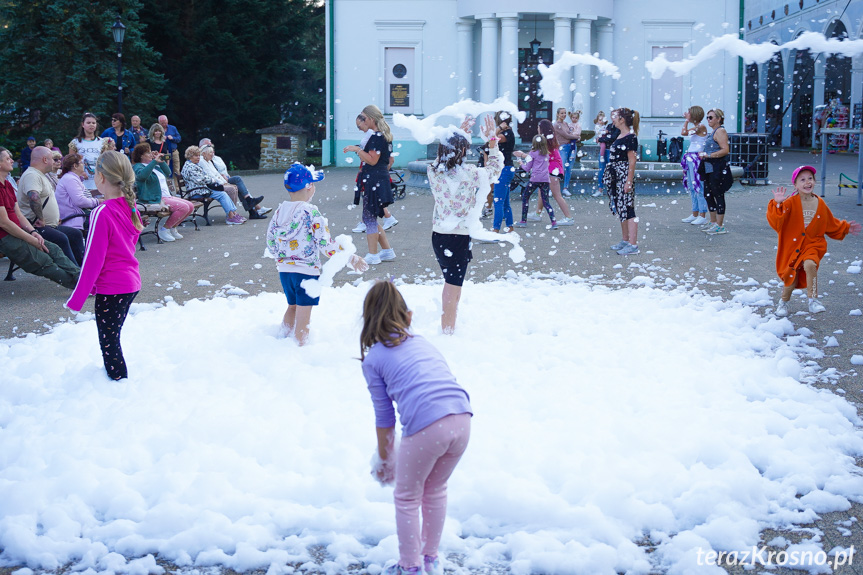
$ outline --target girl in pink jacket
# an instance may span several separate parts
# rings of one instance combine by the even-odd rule
[[[135,175],[128,158],[117,151],[108,151],[100,155],[96,163],[95,185],[106,201],[91,212],[86,253],[77,285],[66,305],[69,309],[80,311],[89,295],[95,294],[95,315],[99,341],[106,370],[112,381],[127,378],[127,370],[120,343],[120,333],[132,302],[141,288],[138,262],[135,256],[136,244],[142,228],[141,218],[135,208],[135,194],[133,189]]]

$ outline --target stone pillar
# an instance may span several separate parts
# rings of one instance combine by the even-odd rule
[[[859,55],[852,58],[851,84],[850,107],[853,116],[854,106],[863,103],[863,55]]]
[[[500,96],[505,97],[512,103],[517,103],[518,97],[518,30],[519,20],[518,13],[512,14],[498,14],[501,24],[500,51],[500,73],[499,92]]]
[[[566,52],[572,52],[572,18],[553,14],[552,18],[554,25],[554,34],[553,43],[554,63],[558,62],[559,58]],[[572,68],[571,68],[561,75],[561,83],[563,91],[563,100],[553,102],[552,118],[556,119],[556,112],[559,107],[563,107],[569,109],[572,103],[572,94],[570,89],[572,84],[573,78]]]
[[[787,111],[782,118],[782,130],[781,147],[791,147],[793,106],[788,106],[793,94],[794,82],[794,71],[796,59],[796,52],[789,50],[784,50],[783,57],[784,70],[783,103],[782,102],[783,110],[787,107]]]
[[[490,15],[477,16],[481,21],[482,28],[481,49],[480,92],[480,101],[488,103],[497,98],[498,78],[498,19]]]
[[[599,73],[597,89],[597,95],[594,108],[595,113],[601,110],[606,111],[606,119],[610,119],[610,109],[616,108],[613,93],[613,79],[609,76]],[[609,22],[605,22],[597,25],[598,39],[598,47],[599,57],[614,63],[613,38],[614,23]]]
[[[826,63],[822,54],[822,58],[816,59],[814,63],[813,101],[813,113],[816,107],[825,103],[825,81]],[[817,148],[818,145],[815,134],[817,129],[813,122],[811,129],[812,146]]]
[[[769,61],[764,63],[758,64],[758,90],[757,113],[757,126],[756,131],[759,133],[765,133],[766,131],[767,95],[767,85],[768,79],[767,77],[770,65]]]
[[[473,64],[474,60],[473,47],[473,42],[474,20],[461,19],[457,22],[458,44],[457,83],[458,99],[474,99],[473,74]]]
[[[575,93],[580,93],[582,97],[582,127],[587,129],[587,124],[593,119],[592,108],[590,70],[589,66],[585,65],[579,65],[575,67],[575,92],[573,95],[573,103],[575,100]],[[580,54],[591,54],[591,19],[579,17],[575,21],[575,39],[573,52]]]

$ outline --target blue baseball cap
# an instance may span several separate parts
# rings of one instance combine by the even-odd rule
[[[284,173],[284,184],[286,189],[290,192],[298,192],[304,189],[311,183],[319,182],[324,179],[324,171],[314,171],[298,162],[292,164],[290,168]]]

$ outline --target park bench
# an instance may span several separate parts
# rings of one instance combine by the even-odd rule
[[[210,194],[211,190],[205,186],[189,187],[181,174],[175,173],[176,177],[179,197],[190,201],[195,205],[195,209],[188,219],[194,221],[196,230],[198,229],[196,218],[203,218],[207,227],[212,225],[209,218],[209,212],[211,205],[214,201]],[[197,212],[203,206],[203,215]],[[221,207],[220,203],[216,201],[216,207]]]
[[[145,230],[154,219],[152,230],[142,231],[138,239],[138,244],[142,251],[147,251],[142,240],[143,236],[151,234],[155,236],[158,244],[164,243],[158,235],[160,224],[163,219],[170,217],[171,212],[167,207],[163,208],[158,204],[145,204],[136,200],[136,207],[140,215]]]

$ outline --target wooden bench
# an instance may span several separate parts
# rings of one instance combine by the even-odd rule
[[[138,239],[138,244],[143,252],[147,250],[143,243],[142,239],[144,235],[152,234],[156,237],[158,245],[164,243],[162,239],[158,236],[158,231],[162,220],[166,218],[170,217],[171,213],[169,208],[159,209],[159,204],[147,204],[137,201],[136,206],[143,224],[146,229],[149,225],[151,220],[155,220],[152,230],[142,231]]]
[[[211,190],[205,186],[191,187],[190,188],[180,173],[175,173],[178,189],[177,191],[180,198],[193,202],[195,208],[188,219],[194,222],[197,231],[197,223],[196,218],[203,218],[205,222],[206,226],[212,226],[211,222],[209,218],[209,211],[214,200],[210,194]],[[203,215],[197,211],[203,206]],[[216,202],[216,207],[221,207],[220,203]]]

